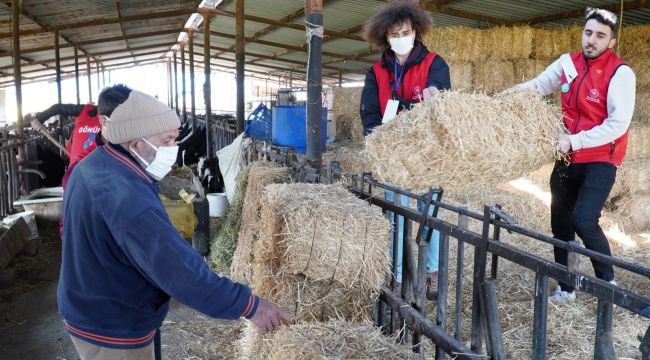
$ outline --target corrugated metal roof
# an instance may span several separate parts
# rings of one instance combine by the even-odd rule
[[[164,55],[175,42],[191,12],[196,10],[199,0],[22,0],[21,29],[21,48],[23,52],[23,71],[30,77],[54,74],[53,32],[41,29],[60,28],[62,65],[65,71],[70,71],[73,61],[73,48],[67,41],[80,46],[80,56],[88,55],[107,66],[111,64],[164,59]],[[245,36],[250,40],[245,44],[247,69],[275,75],[303,69],[306,62],[304,0],[245,0],[245,12],[248,18],[245,24]],[[488,27],[490,18],[516,22],[525,22],[539,17],[578,11],[595,4],[589,0],[550,0],[532,1],[510,0],[455,0],[447,3],[431,14],[435,27],[455,26]],[[347,38],[327,36],[323,44],[324,74],[334,74],[341,70],[346,78],[362,78],[371,61],[379,57],[365,42]],[[324,28],[329,31],[340,32],[355,28],[351,34],[361,36],[360,27],[387,1],[377,0],[323,0]],[[235,0],[225,0],[218,8],[230,13],[211,16],[211,30],[224,35],[211,34],[211,51],[213,64],[230,68],[234,67],[235,22]],[[12,74],[11,41],[11,7],[6,3],[0,9],[0,82],[6,84]],[[624,24],[650,23],[650,3],[640,8],[624,10]],[[564,26],[582,23],[581,16],[550,21],[535,26]],[[203,63],[203,35],[198,32],[195,36],[195,62]],[[598,5],[611,5],[616,8],[619,0],[599,0]],[[367,54],[356,62],[351,56],[361,53]],[[435,11],[434,1],[421,1]],[[268,24],[279,20],[286,21],[286,25]],[[80,61],[80,68],[85,72],[85,58]]]

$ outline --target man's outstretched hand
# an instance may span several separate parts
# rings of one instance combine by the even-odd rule
[[[262,335],[272,331],[279,326],[282,319],[286,322],[293,322],[292,316],[286,311],[274,304],[266,300],[260,298],[257,310],[250,320],[256,325],[259,334]]]

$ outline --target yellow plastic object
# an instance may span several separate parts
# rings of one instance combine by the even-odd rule
[[[188,204],[182,200],[171,200],[163,195],[159,196],[173,225],[180,234],[186,239],[191,239],[195,228],[198,223],[198,219],[194,213],[194,208],[192,203]]]

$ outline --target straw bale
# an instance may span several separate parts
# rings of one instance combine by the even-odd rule
[[[491,60],[507,60],[512,58],[512,51],[514,47],[513,40],[513,32],[511,27],[497,26],[499,27],[494,27],[488,30],[484,30],[488,42],[492,45],[486,48],[488,58]]]
[[[650,60],[643,58],[631,58],[627,59],[624,59],[629,65],[635,73],[637,90],[637,94],[640,92],[644,92],[647,94],[650,90]],[[648,100],[646,97],[646,101]],[[638,100],[637,105],[638,107]]]
[[[650,58],[650,25],[636,25],[632,26],[624,26],[619,38],[619,51],[624,59],[630,59],[634,58],[645,59]]]
[[[629,136],[626,157],[627,160],[631,160],[650,157],[650,125],[640,125],[632,124],[629,130]]]
[[[527,59],[518,59],[513,61],[514,71],[514,79],[516,84],[531,80],[541,74],[552,61],[547,60]]]
[[[327,322],[305,322],[283,327],[271,334],[267,335],[261,340],[257,340],[258,347],[254,349],[248,354],[250,359],[279,360],[329,359],[416,359],[409,345],[399,345],[392,339],[383,335],[379,329],[369,322],[355,323],[337,320]]]
[[[449,62],[450,76],[451,83],[452,89],[457,90],[469,90],[473,89],[474,67],[472,63],[466,62]]]
[[[446,191],[459,192],[480,187],[488,187],[521,177],[553,159],[556,137],[559,121],[559,110],[547,104],[538,96],[529,92],[517,92],[492,97],[482,94],[471,94],[459,92],[445,92],[431,101],[416,105],[411,111],[401,113],[392,121],[375,129],[373,133],[367,137],[366,144],[370,166],[375,178],[406,188],[418,190],[442,186]]]
[[[572,53],[581,50],[581,36],[583,28],[582,26],[572,26],[568,27],[562,27],[553,32],[553,58],[557,58],[561,55],[567,53]]]
[[[617,203],[617,207],[614,213],[621,221],[620,225],[624,232],[638,232],[650,230],[650,192],[640,192],[631,194],[620,199]]]
[[[442,27],[433,29],[423,37],[423,42],[430,50],[439,54],[448,61],[455,62],[460,62],[481,61],[486,59],[487,55],[485,47],[487,46],[487,33],[483,30],[473,28],[461,27]]]
[[[514,66],[512,61],[496,61],[490,60],[488,61],[475,63],[474,68],[474,90],[481,90],[488,93],[495,93],[512,87],[517,83],[515,80]]]
[[[528,59],[532,55],[533,47],[533,41],[535,33],[535,29],[531,27],[527,26],[518,26],[511,28],[513,33],[512,36],[512,54],[510,59]]]
[[[388,270],[388,237],[389,223],[382,215],[380,210],[357,198],[339,185],[295,184],[273,184],[267,186],[262,203],[260,226],[260,239],[254,246],[254,258],[252,286],[255,293],[290,310],[298,320],[326,320],[330,318],[342,318],[350,320],[363,320],[369,318],[372,292],[380,287]]]
[[[650,89],[638,92],[636,94],[634,113],[632,121],[635,125],[650,125]]]
[[[359,112],[360,106],[362,87],[354,88],[336,88],[333,92],[332,110],[334,120],[336,124],[336,136],[337,140],[346,141],[350,141],[354,143],[363,143],[364,139],[363,132],[363,127]]]
[[[323,153],[323,163],[327,164],[335,160],[339,162],[343,171],[355,174],[359,174],[369,170],[365,148],[363,144],[346,143],[337,141],[331,144],[328,144],[327,151]]]
[[[627,197],[634,193],[643,192],[650,192],[650,159],[638,159],[634,160],[625,161],[618,169],[615,183],[610,194],[610,200],[615,203],[618,200],[623,197]]]
[[[454,56],[457,34],[456,36],[457,27],[438,27],[433,29],[423,36],[422,41],[425,46],[430,50],[435,52],[445,58],[448,62],[452,61],[456,61],[460,62],[461,61]]]
[[[554,48],[554,33],[558,31],[557,29],[545,28],[535,28],[535,32],[533,42],[533,57],[537,59],[547,59],[555,57]]]
[[[232,279],[236,281],[248,284],[251,280],[252,276],[253,245],[257,240],[259,236],[259,227],[260,211],[262,204],[262,198],[264,189],[268,184],[277,183],[283,183],[289,181],[290,177],[290,169],[284,167],[280,167],[270,162],[260,161],[251,164],[248,179],[248,184],[243,202],[243,208],[241,214],[241,226],[238,235],[237,247],[235,251],[230,269]]]

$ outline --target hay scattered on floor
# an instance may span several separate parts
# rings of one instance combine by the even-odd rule
[[[632,160],[646,158],[650,157],[650,125],[642,125],[632,124],[629,130],[629,136],[626,157],[627,160]]]
[[[399,345],[392,339],[382,335],[381,330],[370,323],[354,323],[337,320],[326,322],[300,323],[280,328],[274,333],[267,335],[256,343],[257,348],[250,348],[246,358],[253,359],[278,360],[328,359],[415,359],[415,356],[408,345]],[[250,328],[244,332],[252,332]]]
[[[270,162],[260,161],[251,164],[248,179],[248,184],[241,214],[241,225],[238,236],[237,247],[234,254],[232,264],[230,268],[231,278],[239,282],[249,284],[252,278],[253,248],[254,243],[258,240],[259,234],[259,227],[260,213],[264,189],[268,184],[289,182],[290,176],[290,169],[285,167],[280,167]]]
[[[380,287],[388,270],[388,237],[389,223],[382,215],[380,210],[357,198],[339,185],[295,184],[273,184],[267,186],[262,204],[260,227],[260,240],[254,245],[254,259],[252,287],[255,293],[281,306],[291,312],[296,320],[323,321],[332,318],[342,318],[348,320],[369,320],[372,292]]]
[[[350,141],[354,143],[363,143],[364,139],[363,132],[363,127],[359,112],[360,108],[361,94],[363,88],[359,87],[355,88],[337,88],[333,90],[332,113],[336,126],[336,135],[337,141]]]
[[[230,204],[229,210],[225,220],[218,229],[217,233],[213,238],[210,245],[210,258],[213,268],[219,272],[227,272],[231,265],[233,259],[233,255],[237,246],[238,235],[241,225],[242,209],[247,186],[250,167],[248,166],[240,171],[236,179],[236,189],[232,204]]]
[[[418,190],[442,186],[446,191],[457,192],[474,189],[478,186],[491,186],[521,177],[553,159],[557,132],[560,121],[559,109],[549,105],[538,96],[529,92],[520,92],[492,97],[482,94],[473,94],[458,92],[444,92],[432,101],[416,105],[411,111],[402,112],[392,121],[375,129],[367,138],[366,144],[370,166],[375,178],[406,188]]]
[[[326,152],[323,153],[323,164],[329,164],[330,162],[335,160],[339,162],[343,171],[355,174],[359,174],[370,169],[369,168],[367,158],[365,151],[365,146],[362,144],[339,142],[337,139],[337,141],[327,146]]]

